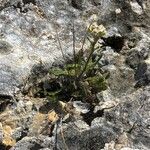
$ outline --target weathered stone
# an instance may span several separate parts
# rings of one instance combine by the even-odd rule
[[[1,122],[0,124],[0,143],[2,143],[3,137],[3,130]]]
[[[120,130],[119,127],[115,127],[113,124],[105,122],[104,119],[101,119],[97,118],[92,122],[92,126],[90,128],[88,125],[81,121],[79,121],[66,125],[62,125],[62,129],[60,127],[60,133],[62,131],[63,134],[59,133],[58,136],[58,149],[65,149],[66,147],[69,149],[75,150],[78,149],[88,150],[93,149],[99,149],[103,148],[105,143],[110,141],[113,139],[118,138],[116,137],[120,134]]]
[[[118,0],[95,0],[88,0],[84,1],[74,0],[50,0],[0,0],[0,96],[1,104],[8,98],[10,102],[1,110],[0,119],[2,126],[10,130],[7,143],[9,146],[4,145],[0,145],[0,149],[10,148],[9,140],[12,139],[17,142],[10,150],[32,150],[36,149],[47,150],[55,149],[88,150],[98,150],[102,149],[107,150],[115,149],[117,150],[132,149],[150,150],[149,142],[150,138],[149,127],[150,127],[149,110],[150,91],[149,83],[150,79],[149,74],[149,68],[150,32],[149,28],[150,24],[150,5],[148,1],[143,1],[143,11],[138,3]],[[86,118],[80,115],[80,113],[74,118],[73,114],[66,114],[65,118],[61,118],[63,114],[58,114],[57,119],[63,122],[54,120],[55,113],[48,113],[52,106],[47,105],[48,102],[44,99],[34,98],[27,96],[23,96],[13,95],[18,91],[23,90],[28,91],[29,87],[36,85],[46,76],[53,64],[60,64],[64,61],[57,38],[59,37],[64,53],[68,57],[72,57],[72,29],[73,19],[75,24],[76,50],[80,49],[82,44],[86,25],[95,20],[100,24],[104,24],[108,32],[102,41],[103,47],[102,58],[99,63],[102,72],[109,71],[110,75],[108,82],[108,89],[98,94],[100,101],[89,114],[87,104],[82,102],[74,102],[74,106],[79,112],[88,114]],[[0,142],[3,142],[3,134],[4,130],[0,126]],[[90,123],[87,125],[87,118],[90,118]],[[138,88],[134,85],[140,85]]]
[[[134,71],[131,69],[125,66],[118,67],[114,65],[109,65],[102,68],[105,70],[106,70],[110,72],[110,76],[108,80],[109,87],[111,91],[112,95],[120,97],[122,94],[123,96],[125,92],[126,94],[132,92],[134,89],[135,80],[134,79]],[[120,62],[119,66],[121,64]]]
[[[143,89],[140,89],[134,93],[131,94],[127,96],[122,97],[121,103],[117,107],[112,109],[112,110],[105,111],[105,118],[111,122],[113,122],[118,125],[121,125],[124,129],[129,135],[130,139],[135,147],[136,148],[149,149],[150,147],[149,142],[145,142],[148,141],[150,139],[149,134],[149,129],[147,128],[149,125],[149,112],[150,114],[149,106],[150,94],[148,94],[150,89],[148,88],[150,87],[147,87]]]
[[[58,57],[61,62],[62,55],[58,45],[58,41],[56,39],[56,28],[58,28],[57,31],[62,44],[63,50],[65,54],[72,51],[72,39],[70,35],[72,26],[72,18],[67,3],[63,2],[61,8],[58,2],[55,7],[55,1],[50,3],[47,1],[43,2],[37,1],[37,6],[33,4],[27,4],[29,10],[25,13],[18,11],[19,8],[15,9],[11,7],[4,9],[0,12],[0,20],[1,44],[0,49],[1,47],[0,57],[2,61],[0,61],[1,70],[0,75],[0,93],[10,95],[15,92],[17,87],[24,84],[28,80],[30,75],[35,75],[31,73],[35,70],[35,69],[42,73],[42,68],[38,68],[39,64],[42,63],[43,70],[47,70]],[[78,27],[81,28],[82,22],[78,19],[74,22],[78,22]],[[62,12],[59,16],[58,12]],[[82,30],[85,27],[82,27],[81,32],[82,34]],[[78,13],[74,16],[79,16]],[[58,11],[54,8],[57,7]],[[47,11],[51,8],[51,11]],[[73,9],[71,10],[73,14]],[[82,36],[78,34],[77,36]],[[22,7],[24,7],[25,3]]]
[[[119,33],[117,28],[114,27],[110,28],[107,32],[107,33],[104,37],[104,39],[105,45],[110,46],[114,51],[119,52],[121,51],[124,45],[125,39],[124,41],[124,37],[122,37],[120,33]]]
[[[80,101],[74,101],[73,103],[73,107],[75,107],[76,111],[77,111],[84,114],[85,113],[89,112],[90,105],[87,103],[83,103]]]
[[[149,56],[149,52],[150,46],[149,37],[145,34],[141,34],[141,36],[139,40],[138,37],[136,35],[140,33],[136,33],[131,39],[129,38],[130,43],[131,41],[135,43],[136,46],[135,46],[132,48],[131,49],[128,53],[126,58],[126,62],[131,68],[136,69],[138,65],[148,58]],[[130,47],[130,45],[128,42],[128,46]]]
[[[129,54],[126,60],[126,62],[131,68],[136,69],[137,67],[140,63],[141,62],[145,59],[143,55],[142,57],[141,54],[136,50],[132,50]]]
[[[149,85],[150,81],[150,68],[149,59],[144,62],[139,64],[137,70],[135,72],[135,80],[137,81],[135,87],[139,87]]]
[[[29,150],[33,149],[33,150],[45,148],[48,148],[52,150],[52,149],[54,146],[54,144],[52,138],[47,137],[43,136],[38,136],[40,137],[26,137],[24,138],[16,144],[17,145],[9,150],[18,150],[22,149],[25,150]]]

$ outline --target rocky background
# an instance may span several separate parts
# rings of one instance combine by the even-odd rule
[[[67,0],[0,0],[0,150],[90,150],[150,150],[150,54],[150,0]],[[91,113],[86,110],[85,104],[78,102],[73,102],[70,114],[64,114],[63,120],[49,105],[45,98],[34,98],[30,93],[30,89],[46,78],[48,71],[53,65],[63,63],[62,55],[58,45],[58,41],[56,37],[59,36],[63,50],[69,58],[72,54],[72,21],[75,25],[76,45],[76,49],[80,49],[81,47],[86,25],[94,19],[107,28],[107,34],[105,37],[105,51],[103,51],[103,56],[99,63],[102,65],[103,69],[110,71],[110,77],[108,80],[109,88],[98,95],[100,102]],[[69,109],[69,104],[63,104],[66,109]],[[80,115],[82,111],[88,112],[83,116]]]

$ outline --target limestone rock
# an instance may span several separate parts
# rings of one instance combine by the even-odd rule
[[[150,67],[149,63],[150,39],[150,5],[148,0],[143,1],[143,11],[137,1],[107,0],[89,0],[83,1],[51,0],[0,0],[0,123],[0,149],[21,150],[35,150],[39,149],[44,150],[61,149],[78,150],[137,150],[150,150],[150,118],[149,120],[150,112]],[[99,63],[100,68],[102,72],[106,71],[110,72],[110,76],[108,80],[108,89],[98,94],[99,104],[90,108],[86,103],[77,101],[72,103],[78,113],[75,118],[72,113],[64,115],[62,114],[57,114],[52,109],[49,102],[44,98],[33,98],[31,87],[36,87],[40,82],[46,78],[48,72],[51,67],[59,64],[63,65],[64,61],[58,41],[58,36],[64,53],[68,58],[72,57],[72,37],[72,27],[73,19],[75,25],[76,51],[81,48],[86,25],[95,20],[106,27],[107,33],[105,37],[99,42],[103,45],[102,52],[102,57]],[[31,93],[27,95],[21,95],[27,93],[29,89]],[[90,123],[87,125],[87,121],[90,117]],[[83,118],[83,113],[88,116]]]

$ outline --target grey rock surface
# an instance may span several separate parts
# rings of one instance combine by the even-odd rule
[[[74,150],[79,149],[88,149],[86,150],[95,149],[99,149],[103,148],[105,143],[109,142],[109,141],[117,139],[117,137],[121,132],[120,127],[114,125],[108,122],[105,122],[105,120],[97,118],[92,122],[91,128],[90,126],[89,128],[84,122],[80,121],[74,122],[73,124],[69,124],[65,127],[64,125],[62,129],[63,130],[63,134],[65,141],[65,145],[62,138],[62,135],[58,134],[58,149],[65,149],[65,147],[67,144],[69,150],[70,149]],[[109,135],[109,139],[108,137]]]
[[[150,83],[150,26],[150,5],[149,0],[143,1],[142,8],[137,1],[105,0],[89,0],[85,1],[71,0],[42,0],[0,0],[0,102],[0,150],[6,148],[12,150],[50,150],[55,149],[62,150],[66,149],[71,150],[150,150]],[[49,110],[45,113],[40,111],[42,106],[47,106],[47,101],[43,98],[34,98],[26,95],[18,94],[18,91],[26,90],[46,77],[48,71],[53,65],[63,63],[64,61],[58,41],[57,37],[59,36],[64,53],[68,57],[72,57],[72,24],[74,19],[75,26],[76,44],[76,49],[80,49],[82,44],[86,25],[95,19],[99,24],[103,24],[108,31],[103,40],[104,44],[103,55],[99,63],[103,71],[109,71],[110,75],[108,82],[108,89],[98,94],[99,104],[89,111],[89,107],[80,103],[74,103],[74,107],[79,110],[81,114],[75,113],[68,116],[69,120],[67,123],[56,119],[59,117],[53,111]],[[87,121],[90,117],[90,123]],[[7,103],[3,102],[7,99]]]
[[[40,137],[27,137],[18,142],[15,147],[14,147],[9,150],[18,150],[22,149],[25,150],[29,150],[33,149],[34,150],[39,149],[43,149],[49,147],[48,149],[52,150],[54,146],[54,142],[53,142],[52,138],[47,137],[43,136],[38,136]]]
[[[135,73],[135,78],[137,82],[135,86],[138,87],[149,85],[150,81],[150,72],[149,59],[145,61],[144,61],[138,65],[137,69]]]
[[[3,133],[2,124],[0,124],[0,142],[2,142],[3,137]]]
[[[133,93],[130,95],[122,97],[121,101],[123,102],[119,104],[119,105],[110,111],[109,110],[105,112],[105,117],[108,121],[113,122],[118,125],[121,125],[123,128],[128,134],[129,138],[133,139],[131,140],[130,140],[135,147],[135,148],[144,149],[149,149],[150,146],[148,140],[149,142],[150,137],[149,136],[150,133],[149,128],[149,115],[150,111],[149,102],[149,95],[150,97],[149,90],[150,90],[149,87],[145,87],[145,88],[137,90],[135,93]]]
[[[18,3],[16,7],[11,1],[10,6],[4,9],[0,13],[0,69],[0,93],[9,95],[15,92],[16,88],[24,84],[36,66],[40,66],[41,62],[43,65],[43,70],[46,70],[52,66],[52,63],[56,62],[57,60],[61,61],[62,55],[59,48],[58,43],[56,39],[56,29],[58,33],[62,44],[62,47],[65,54],[72,52],[72,38],[71,34],[72,22],[72,15],[75,15],[75,17],[79,16],[79,12],[73,9],[68,7],[66,2],[48,1],[40,2],[42,1],[36,1],[37,5],[33,4],[32,1],[28,3],[23,2],[23,4]],[[80,28],[81,32],[78,34],[82,34],[82,30],[85,28],[80,25],[84,24],[77,18],[77,28]],[[27,12],[23,12],[24,7],[27,7]],[[42,72],[42,69],[37,71]],[[81,35],[77,35],[77,39],[78,37]],[[20,4],[22,6],[17,6]]]

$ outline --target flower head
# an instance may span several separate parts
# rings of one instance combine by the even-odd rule
[[[99,37],[99,38],[105,35],[106,33],[106,28],[102,25],[98,25],[97,22],[93,22],[95,23],[92,23],[88,29],[89,32],[95,37]]]

